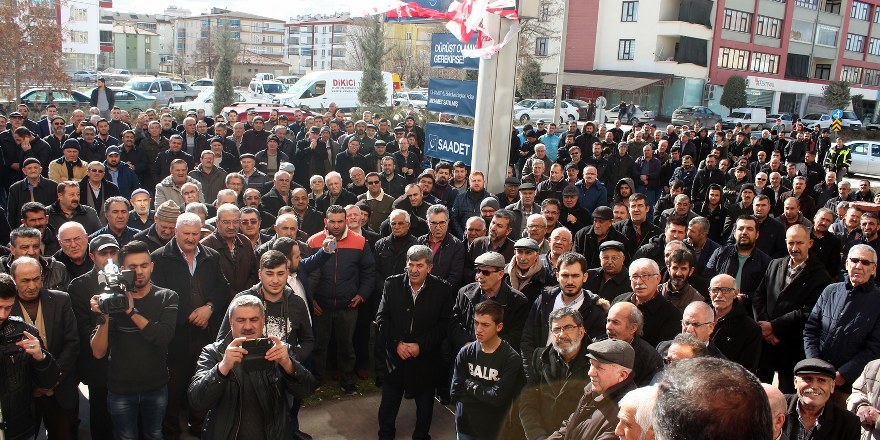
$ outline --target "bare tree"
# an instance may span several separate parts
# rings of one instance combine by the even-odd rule
[[[17,0],[7,0],[0,3],[0,46],[5,49],[4,59],[0,66],[0,76],[7,97],[14,99],[17,104],[20,94],[27,88],[36,85],[67,87],[70,81],[63,69],[61,41],[66,32],[58,26],[57,9],[65,5],[54,2],[36,2]]]
[[[547,38],[548,44],[552,41],[561,41],[561,33],[553,24],[565,20],[564,13],[564,5],[562,0],[540,0],[539,16],[535,18],[524,18],[520,20],[521,28],[519,35],[519,44],[517,60],[517,85],[521,80],[521,76],[526,64],[532,60],[540,62],[536,54],[536,43],[539,38]],[[558,51],[548,51],[546,57],[558,56]]]

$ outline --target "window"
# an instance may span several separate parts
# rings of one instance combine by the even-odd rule
[[[70,10],[70,21],[88,21],[88,10],[85,8],[80,8],[72,6]]]
[[[800,20],[792,20],[792,25],[790,37],[792,41],[807,43],[811,43],[813,39],[814,29],[814,23]]]
[[[853,1],[851,9],[851,18],[867,21],[870,9],[870,5],[866,3],[859,1]]]
[[[550,17],[550,11],[551,5],[548,0],[541,3],[541,10],[539,16],[539,21],[544,22],[545,22],[549,21]]]
[[[823,8],[824,12],[835,14],[840,14],[842,4],[842,0],[824,0],[824,6]]]
[[[99,31],[99,40],[100,44],[103,44],[108,45],[113,44],[113,35],[112,31],[105,31],[101,30],[103,31]]]
[[[336,48],[332,49],[332,56],[336,58],[341,58],[345,57],[345,49],[343,48]]]
[[[816,64],[814,78],[827,80],[830,79],[831,65],[829,64]]]
[[[795,3],[796,6],[809,9],[817,9],[818,7],[818,0],[796,0]]]
[[[621,20],[623,22],[634,22],[638,21],[638,9],[639,1],[625,1],[622,3]]]
[[[870,69],[865,68],[864,71],[864,85],[875,86],[880,86],[880,70]]]
[[[832,47],[836,47],[836,43],[839,30],[840,29],[836,27],[819,24],[816,29],[816,37],[815,44],[819,45]]]
[[[868,53],[872,55],[876,55],[880,56],[880,39],[876,38],[871,38],[869,42]]]
[[[209,18],[205,18],[200,20],[201,27],[210,27],[210,20]]]
[[[239,19],[230,19],[229,22],[230,27],[233,28],[237,29],[241,28],[241,23]]]
[[[847,37],[845,49],[848,51],[862,53],[864,52],[865,41],[866,37],[861,35],[855,34],[847,34]]]
[[[873,22],[876,23],[880,23],[880,7],[875,7],[874,10],[874,15]]]
[[[780,33],[782,26],[782,20],[775,18],[758,15],[756,23],[756,35],[780,39]]]
[[[203,39],[208,39],[210,34],[210,33],[209,29],[202,29],[200,33],[200,38]]]
[[[749,61],[749,51],[721,47],[719,51],[718,67],[737,70],[747,70]]]
[[[751,67],[751,71],[757,72],[774,74],[778,73],[779,57],[778,55],[757,52],[753,52]]]
[[[618,60],[634,60],[634,49],[635,39],[621,39],[619,41]]]
[[[72,43],[87,44],[89,41],[88,36],[88,32],[82,31],[70,31],[70,39]]]
[[[234,40],[240,40],[240,32],[236,31],[232,31],[234,32],[231,32],[231,38]]]
[[[746,33],[750,32],[751,16],[752,14],[746,12],[730,9],[725,9],[725,12],[723,25],[723,29]]]
[[[536,37],[535,56],[548,56],[548,47],[549,37]]]
[[[853,84],[857,84],[861,83],[862,68],[858,67],[843,65],[841,71],[840,80],[849,82]]]

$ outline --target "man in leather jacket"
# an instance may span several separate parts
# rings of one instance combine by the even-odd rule
[[[262,339],[265,320],[265,312],[262,301],[254,295],[244,295],[234,298],[227,311],[232,335],[204,347],[199,358],[197,369],[188,393],[191,407],[198,411],[208,411],[202,439],[241,438],[293,439],[286,397],[287,392],[298,398],[304,398],[311,394],[314,378],[294,357],[288,345],[275,336],[268,336],[272,344],[255,366],[249,361],[242,363],[248,351],[242,347],[246,340]]]

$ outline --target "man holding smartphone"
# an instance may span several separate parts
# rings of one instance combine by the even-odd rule
[[[279,439],[290,438],[290,420],[286,398],[287,392],[301,400],[309,395],[314,381],[313,377],[294,357],[289,346],[274,335],[267,337],[271,344],[263,356],[264,366],[258,360],[246,359],[249,347],[257,346],[264,348],[268,345],[267,339],[262,339],[265,322],[265,313],[262,300],[253,295],[243,295],[235,297],[229,307],[227,317],[232,333],[221,340],[204,346],[199,359],[197,370],[189,389],[188,395],[191,407],[197,411],[208,411],[204,427],[204,438],[227,438],[233,432],[236,438],[257,439]]]
[[[90,299],[91,310],[100,315],[91,339],[91,350],[96,359],[108,358],[107,402],[116,438],[122,440],[134,440],[139,438],[162,440],[162,423],[168,403],[168,388],[167,351],[175,331],[178,309],[178,294],[171,290],[160,288],[152,284],[153,263],[147,244],[136,240],[125,245],[119,253],[121,269],[134,270],[135,276],[133,291],[125,292],[128,299],[128,306],[124,313],[108,315],[99,308],[100,295],[95,295]],[[141,436],[137,433],[140,425]]]

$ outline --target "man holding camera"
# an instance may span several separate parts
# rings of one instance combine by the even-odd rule
[[[97,325],[97,315],[91,309],[90,301],[93,295],[101,290],[99,275],[108,261],[117,260],[119,245],[110,234],[103,234],[96,237],[88,243],[88,257],[93,266],[87,273],[73,279],[68,288],[79,331],[80,349],[77,364],[78,375],[81,382],[87,385],[89,390],[90,432],[92,440],[113,440],[112,422],[107,407],[107,359],[98,359],[93,356],[90,343],[92,331]],[[81,230],[83,237],[86,231]],[[68,223],[78,227],[76,223]]]
[[[60,373],[53,357],[43,346],[39,338],[40,334],[35,327],[26,323],[18,316],[12,316],[11,313],[16,304],[17,290],[13,280],[8,274],[0,274],[0,334],[4,335],[0,341],[0,368],[4,373],[1,379],[3,391],[0,395],[0,407],[5,425],[2,432],[7,440],[31,439],[34,435],[35,416],[32,395],[33,389],[48,388],[56,384]]]
[[[12,314],[21,317],[25,322],[37,328],[44,348],[56,359],[60,372],[49,386],[33,388],[34,402],[38,411],[38,425],[40,416],[51,438],[76,438],[79,397],[77,387],[79,382],[76,372],[76,361],[80,347],[75,317],[72,310],[70,297],[64,292],[44,288],[42,280],[42,266],[38,260],[27,256],[14,259],[10,267],[10,274],[13,278],[18,295],[17,300],[12,308]]]
[[[287,392],[300,400],[310,394],[314,381],[313,376],[294,359],[289,347],[276,336],[263,337],[265,322],[265,313],[262,300],[252,295],[244,295],[235,297],[227,310],[227,317],[232,333],[221,340],[204,346],[199,358],[197,370],[188,391],[191,409],[198,411],[208,411],[204,427],[204,438],[230,438],[234,432],[234,438],[251,439],[290,439],[292,435],[286,398]]]
[[[109,310],[101,295],[95,295],[90,299],[91,311],[101,314],[91,340],[91,349],[95,358],[102,359],[109,354],[107,390],[108,408],[113,421],[115,437],[120,440],[134,440],[140,438],[162,440],[162,423],[168,403],[168,374],[167,363],[168,347],[174,335],[177,318],[178,296],[175,292],[155,286],[151,281],[153,262],[147,245],[143,242],[135,240],[124,246],[119,254],[122,268],[135,272],[133,286],[125,286],[132,291],[125,291],[119,286],[110,286],[117,296],[124,295],[127,299],[127,306],[122,310]],[[105,265],[105,274],[114,270]],[[138,431],[139,425],[142,431],[140,437]]]

